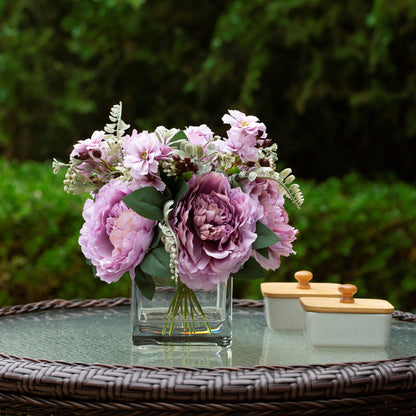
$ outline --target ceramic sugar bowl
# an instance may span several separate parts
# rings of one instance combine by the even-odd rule
[[[339,297],[341,296],[338,290],[338,284],[334,283],[309,283],[313,276],[310,271],[299,271],[295,273],[296,282],[265,282],[261,284],[261,289],[265,302],[265,314],[268,327],[273,330],[303,330],[305,325],[304,312],[299,302],[299,297]]]
[[[392,317],[394,307],[388,301],[379,299],[361,299],[352,297],[358,291],[354,285],[347,284],[338,286],[341,296],[337,298],[319,297],[300,297],[300,303],[305,312],[305,332],[313,346],[376,347],[385,347],[388,343]]]

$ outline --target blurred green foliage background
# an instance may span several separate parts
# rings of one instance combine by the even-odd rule
[[[414,161],[416,142],[416,0],[355,0],[343,1],[311,0],[183,0],[82,0],[0,0],[0,289],[1,305],[58,297],[94,297],[128,295],[128,278],[110,286],[91,277],[77,243],[83,198],[64,194],[61,176],[54,176],[49,163],[53,156],[65,162],[75,141],[89,137],[93,131],[104,128],[111,105],[123,101],[123,119],[135,128],[152,130],[159,125],[178,128],[205,123],[218,133],[225,133],[220,116],[234,108],[257,116],[267,125],[269,136],[278,142],[281,167],[290,166],[304,188],[305,204],[301,211],[290,209],[291,223],[301,230],[295,248],[299,254],[283,260],[281,269],[269,279],[289,280],[300,267],[313,270],[317,280],[356,282],[362,295],[389,298],[399,309],[416,310],[416,269]],[[236,284],[237,297],[259,297],[258,282]]]

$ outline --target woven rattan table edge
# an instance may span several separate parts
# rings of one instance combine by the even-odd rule
[[[255,416],[268,414],[290,416],[309,415],[345,415],[346,408],[348,416],[352,413],[363,415],[392,415],[390,405],[394,406],[395,415],[400,410],[411,410],[412,413],[399,413],[403,414],[412,414],[416,405],[416,398],[413,393],[406,392],[397,394],[386,394],[374,396],[326,400],[289,402],[228,403],[172,403],[156,402],[124,403],[110,402],[106,403],[88,402],[80,402],[61,400],[52,400],[5,394],[0,393],[0,410],[7,406],[20,414],[21,410],[28,411],[43,415],[47,412],[54,414],[71,414],[75,411],[80,412],[85,411],[88,415],[117,413],[117,415],[131,414],[162,415],[194,415],[196,411],[200,416],[207,415],[251,415]]]
[[[128,366],[119,365],[72,363],[20,357],[0,353],[0,393],[5,394],[25,394],[34,397],[46,397],[61,400],[71,400],[99,402],[176,402],[254,403],[259,402],[319,400],[327,400],[408,392],[416,391],[416,357],[354,363],[338,363],[322,365],[294,366],[268,366],[209,368]],[[131,303],[128,298],[114,298],[116,299],[78,300],[67,301],[60,299],[10,307],[0,308],[0,317],[43,310],[82,307],[104,307],[127,306]],[[262,307],[262,301],[234,300],[233,305],[243,307]],[[396,311],[393,318],[416,322],[415,315]]]

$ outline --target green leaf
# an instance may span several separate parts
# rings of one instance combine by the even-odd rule
[[[187,182],[183,178],[175,176],[168,176],[162,171],[160,174],[162,181],[166,184],[166,188],[164,193],[168,195],[167,199],[172,199],[176,202],[181,198],[188,188]]]
[[[97,274],[97,270],[96,266],[92,265],[92,271],[95,278],[99,278],[99,276]]]
[[[146,256],[140,265],[140,267],[143,272],[153,276],[160,277],[171,277],[171,272],[169,266],[170,256],[165,250],[163,246],[158,246],[150,251]]]
[[[241,182],[241,181],[234,179],[234,181],[240,189],[244,192],[244,188]]]
[[[149,249],[153,249],[157,247],[159,244],[161,238],[162,232],[159,226],[156,226],[155,229],[155,234],[152,241],[150,246]]]
[[[188,139],[185,133],[181,130],[175,134],[169,141],[169,145],[171,145],[175,143],[176,142],[183,140],[188,140]]]
[[[142,293],[147,299],[152,300],[154,296],[155,290],[155,283],[151,275],[148,274],[144,272],[139,268],[141,267],[136,267],[135,272],[135,281],[139,289]]]
[[[189,187],[185,180],[180,180],[179,186],[174,199],[175,203],[185,194]]]
[[[257,238],[253,244],[253,249],[257,250],[269,247],[274,244],[281,240],[268,226],[259,221],[256,224],[256,230]]]
[[[241,279],[253,280],[263,278],[266,276],[266,272],[260,265],[253,257],[250,257],[249,259],[237,273],[233,275],[234,278]]]
[[[154,220],[163,220],[163,207],[166,201],[163,195],[153,187],[149,186],[138,189],[125,196],[123,199],[127,206],[132,209],[140,215],[146,218]]]
[[[95,278],[100,277],[97,274],[97,270],[96,266],[93,265],[90,259],[86,258],[86,261],[87,265],[91,266],[93,274],[93,275]]]
[[[269,249],[267,248],[262,248],[257,250],[256,250],[259,254],[267,259],[269,259]]]
[[[240,172],[240,168],[239,170],[238,166],[234,166],[230,168],[225,172],[229,175],[236,174]]]

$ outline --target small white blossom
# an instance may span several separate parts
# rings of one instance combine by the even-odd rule
[[[176,165],[174,161],[172,160],[162,160],[161,163],[162,171],[168,176],[176,176],[177,172]]]
[[[54,174],[56,174],[61,170],[65,168],[67,168],[71,166],[68,164],[63,163],[58,161],[58,160],[54,158],[53,161],[52,165]]]

